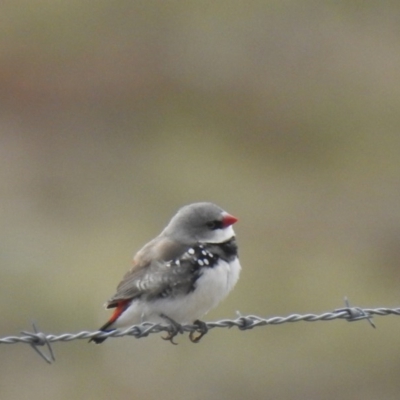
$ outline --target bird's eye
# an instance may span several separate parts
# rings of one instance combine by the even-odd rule
[[[222,221],[215,220],[213,221],[207,222],[206,225],[210,230],[222,229],[223,226]]]

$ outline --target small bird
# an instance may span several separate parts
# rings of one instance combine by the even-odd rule
[[[116,308],[111,317],[99,330],[107,331],[148,321],[157,323],[167,321],[173,326],[178,327],[184,323],[194,323],[199,327],[200,336],[194,338],[192,331],[189,337],[191,341],[198,342],[207,330],[204,322],[197,320],[224,299],[238,281],[241,268],[238,257],[235,234],[232,226],[238,219],[211,202],[201,202],[184,206],[179,210],[160,234],[137,252],[133,259],[133,265],[120,282],[114,295],[106,303],[106,308]],[[164,338],[174,343],[172,339],[179,332],[175,332]],[[95,343],[102,343],[106,338],[91,338]]]

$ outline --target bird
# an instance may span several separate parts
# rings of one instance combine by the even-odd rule
[[[134,256],[132,266],[118,285],[115,294],[106,302],[105,307],[115,309],[110,318],[99,330],[105,332],[146,322],[162,323],[167,321],[178,330],[182,323],[194,323],[201,334],[195,338],[192,331],[188,337],[196,344],[207,331],[206,324],[199,319],[223,300],[237,283],[241,269],[238,254],[238,249],[233,225],[239,220],[212,202],[198,202],[181,207],[160,234],[141,248]],[[176,344],[172,339],[179,332],[175,331],[162,338]],[[101,343],[107,338],[93,337],[90,341]]]

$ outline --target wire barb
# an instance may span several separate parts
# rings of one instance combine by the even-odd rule
[[[48,339],[44,333],[38,331],[35,322],[32,323],[34,333],[23,331],[20,333],[26,335],[32,339],[32,341],[28,342],[33,349],[41,357],[49,364],[55,363],[55,357],[50,343]],[[49,356],[47,356],[40,350],[39,350],[38,346],[43,346],[46,345],[49,352]]]
[[[346,307],[344,308],[334,310],[339,313],[343,312],[347,312],[347,317],[345,317],[348,322],[355,322],[364,319],[366,319],[373,328],[376,328],[375,324],[372,321],[373,316],[366,311],[359,307],[351,307],[349,301],[347,297],[345,297],[344,300]]]

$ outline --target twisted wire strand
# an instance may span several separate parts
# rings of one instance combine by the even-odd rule
[[[347,307],[330,312],[326,312],[321,314],[292,314],[285,317],[277,316],[269,318],[263,318],[255,315],[241,316],[235,319],[225,319],[213,322],[205,322],[205,326],[210,330],[216,328],[229,328],[236,327],[242,330],[246,330],[268,325],[279,325],[285,323],[290,323],[303,321],[308,322],[325,321],[329,321],[337,319],[345,319],[350,322],[367,319],[373,327],[371,320],[374,315],[379,316],[400,315],[400,308],[370,308]],[[115,337],[132,336],[136,338],[142,338],[155,333],[166,332],[170,332],[176,329],[172,326],[158,323],[145,322],[141,324],[132,326],[126,329],[118,329],[110,332],[94,331],[83,331],[76,333],[65,333],[57,335],[49,334],[38,332],[34,324],[34,332],[21,332],[23,336],[8,336],[0,338],[0,344],[7,344],[26,343],[34,346],[43,345],[48,345],[54,342],[66,342],[81,339],[104,338]],[[181,333],[186,332],[198,332],[200,327],[196,325],[186,324],[181,326]]]

